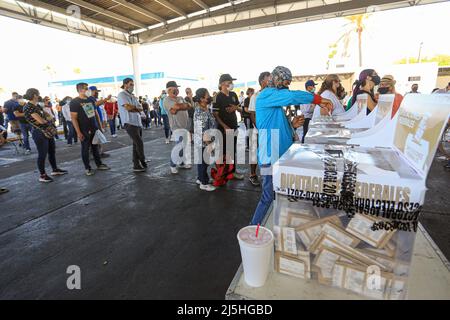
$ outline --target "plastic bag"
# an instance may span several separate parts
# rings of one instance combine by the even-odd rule
[[[106,144],[108,142],[104,134],[99,130],[97,130],[93,139],[92,144],[97,145],[102,144]]]

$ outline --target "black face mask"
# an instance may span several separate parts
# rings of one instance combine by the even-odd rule
[[[207,103],[210,104],[211,104],[213,100],[212,97],[208,97],[207,99]]]
[[[379,88],[378,89],[378,93],[383,94],[388,94],[389,90],[389,87],[381,87]]]
[[[381,80],[380,76],[376,75],[377,76],[372,76],[372,80],[376,86],[380,84]]]

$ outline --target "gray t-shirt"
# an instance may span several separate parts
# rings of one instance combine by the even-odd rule
[[[190,128],[190,122],[189,115],[187,110],[182,110],[177,112],[175,115],[170,113],[170,109],[176,104],[174,103],[186,103],[184,99],[181,97],[177,97],[176,100],[173,99],[167,96],[164,100],[163,105],[169,117],[169,119],[170,125],[172,130],[180,129],[184,129],[189,130]]]

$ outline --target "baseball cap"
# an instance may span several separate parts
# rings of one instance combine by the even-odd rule
[[[166,88],[176,87],[180,87],[181,86],[177,85],[176,81],[170,81],[166,84]]]
[[[312,80],[308,80],[305,84],[305,88],[310,86],[314,86],[319,85]]]
[[[229,74],[223,74],[220,76],[219,83],[222,83],[226,81],[233,81],[238,80],[234,78]]]
[[[123,90],[124,88],[124,86],[130,82],[135,80],[131,79],[133,78],[125,78],[124,80],[123,78],[123,83],[121,87]]]
[[[98,91],[100,92],[102,90],[100,90],[95,86],[90,86],[88,89],[92,91],[95,91],[93,90]]]

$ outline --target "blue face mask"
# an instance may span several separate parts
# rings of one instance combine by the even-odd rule
[[[316,92],[316,88],[315,87],[311,89],[310,92],[311,93],[315,93]]]

